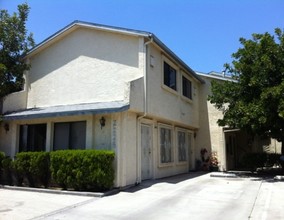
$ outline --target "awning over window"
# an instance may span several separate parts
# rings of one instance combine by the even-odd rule
[[[42,107],[27,109],[11,113],[4,114],[3,120],[16,120],[28,119],[45,118],[50,117],[73,116],[78,115],[99,114],[112,113],[125,111],[129,109],[129,104],[119,101],[113,102],[106,102],[94,103],[82,104],[66,105],[46,107]]]

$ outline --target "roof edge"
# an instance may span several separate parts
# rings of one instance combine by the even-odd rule
[[[152,35],[152,33],[144,31],[137,30],[118,27],[108,25],[104,25],[96,23],[88,22],[77,20],[75,20],[50,36],[39,43],[34,47],[30,50],[28,52],[25,57],[26,58],[33,54],[33,53],[46,44],[50,42],[62,34],[71,29],[77,26],[80,27],[85,27],[102,30],[116,32],[131,35],[137,36],[148,37]]]
[[[202,78],[198,76],[195,71],[194,71],[181,59],[170,49],[157,37],[152,33],[150,32],[138,30],[119,27],[112,26],[108,25],[104,25],[96,23],[88,22],[77,20],[75,20],[55,33],[44,40],[31,49],[26,55],[25,58],[27,58],[48,43],[51,42],[57,38],[57,37],[71,29],[77,26],[82,27],[92,28],[102,30],[115,32],[120,33],[137,36],[146,37],[153,40],[158,46],[171,56],[186,70],[196,79],[201,83],[205,83],[205,82]]]
[[[171,56],[184,68],[189,72],[191,73],[193,77],[199,81],[200,83],[204,84],[205,82],[202,78],[198,76],[194,70],[193,70],[180,58],[168,47],[157,37],[153,34],[152,33],[150,37],[152,37],[154,42],[167,53]]]

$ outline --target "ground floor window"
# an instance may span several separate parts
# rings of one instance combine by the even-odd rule
[[[28,151],[45,151],[46,145],[46,124],[35,124],[31,125],[20,125],[19,145],[19,152]]]
[[[58,123],[54,123],[54,141],[53,150],[75,149],[85,149],[86,141],[86,121],[81,121],[77,122],[70,122]]]
[[[162,126],[159,127],[160,145],[160,162],[161,164],[165,163],[169,163],[173,162],[173,145],[172,130],[170,127]]]

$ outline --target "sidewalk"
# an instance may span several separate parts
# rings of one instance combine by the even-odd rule
[[[19,220],[32,219],[45,214],[55,212],[61,211],[71,206],[74,207],[82,205],[99,198],[95,197],[74,195],[58,194],[42,192],[38,192],[27,190],[19,190],[3,188],[0,188],[0,220]]]

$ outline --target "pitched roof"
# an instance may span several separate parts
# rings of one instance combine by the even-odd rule
[[[64,36],[80,27],[90,28],[92,29],[108,31],[123,34],[143,37],[147,38],[157,45],[159,47],[165,52],[169,55],[187,71],[195,78],[200,82],[204,84],[204,80],[200,77],[183,61],[158,38],[153,33],[144,31],[137,30],[118,27],[111,26],[88,22],[80,21],[77,20],[66,26],[38,44],[33,48],[29,51],[26,57],[32,56],[32,55],[37,53],[38,51],[47,47],[59,38]]]

